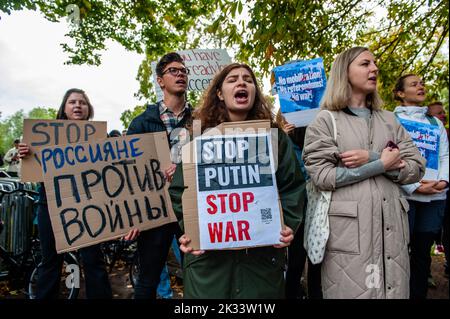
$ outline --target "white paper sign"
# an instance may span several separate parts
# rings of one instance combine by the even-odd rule
[[[257,134],[225,135],[201,136],[195,139],[194,148],[196,168],[198,210],[200,249],[218,249],[274,245],[280,243],[281,220],[270,133]]]
[[[231,63],[231,59],[226,50],[224,49],[192,49],[190,50],[177,51],[177,53],[181,55],[185,63],[186,68],[189,69],[188,82],[188,91],[205,91],[215,74],[227,65]],[[151,65],[152,69],[155,92],[157,96],[157,100],[159,101],[163,99],[163,93],[157,81],[156,68],[157,62],[152,62]]]

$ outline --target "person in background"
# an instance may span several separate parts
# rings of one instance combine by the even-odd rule
[[[20,161],[18,149],[20,141],[21,140],[18,139],[14,140],[14,147],[9,150],[8,151],[4,157],[4,162],[8,165],[6,169],[7,174],[12,177],[17,177],[19,176],[20,166]]]
[[[420,181],[425,171],[425,161],[413,143],[408,133],[398,122],[393,113],[382,109],[382,101],[377,92],[378,68],[373,54],[365,47],[354,47],[339,54],[332,65],[325,92],[321,102],[322,109],[307,127],[303,155],[305,167],[313,183],[319,190],[333,191],[328,212],[329,218],[329,236],[321,268],[321,281],[324,298],[365,299],[405,299],[409,297],[409,274],[407,201],[401,197],[399,185]],[[335,137],[333,126],[338,130]]]
[[[156,104],[148,105],[145,111],[133,120],[128,128],[127,135],[157,132],[166,132],[168,137],[169,145],[171,152],[172,165],[165,172],[169,182],[175,170],[179,155],[181,136],[185,127],[191,121],[191,106],[186,100],[186,93],[189,70],[185,66],[182,57],[174,51],[163,56],[159,61],[156,67],[157,80],[163,92],[163,99]],[[157,288],[162,276],[166,287],[160,287],[160,291],[167,291],[171,288],[167,286],[169,282],[165,265],[169,250],[174,237],[179,238],[181,234],[178,224],[174,222],[139,233],[138,229],[133,229],[124,238],[130,240],[137,238],[138,244],[137,253],[139,257],[140,270],[135,288],[135,299],[155,299],[157,295]],[[164,293],[164,296],[170,296],[170,293]]]
[[[395,99],[400,102],[400,106],[396,107],[394,112],[401,124],[408,130],[422,154],[426,159],[426,167],[425,176],[419,181],[402,187],[406,193],[410,208],[408,213],[411,236],[411,249],[410,258],[411,264],[410,295],[411,299],[423,299],[427,298],[428,281],[431,263],[430,251],[437,234],[440,232],[442,225],[449,179],[448,137],[443,123],[434,117],[427,115],[428,110],[427,106],[422,106],[426,98],[426,89],[422,78],[414,74],[407,74],[398,79],[393,90]]]
[[[57,254],[54,235],[49,214],[44,183],[40,183],[39,194],[38,219],[38,229],[41,248],[42,260],[38,267],[37,292],[36,299],[56,299],[59,295],[59,290],[61,283],[61,275],[63,263],[63,254]],[[104,257],[99,244],[79,249],[83,265],[87,299],[112,299],[112,292],[107,271],[105,265]],[[88,120],[93,118],[94,114],[94,109],[87,96],[83,90],[74,88],[67,91],[64,96],[60,107],[57,114],[57,119],[68,120]],[[29,146],[22,142],[19,146],[19,153],[21,158],[29,156],[30,152]]]
[[[123,135],[119,132],[121,131],[116,130],[112,130],[108,133],[108,137],[119,137]]]
[[[449,201],[449,197],[447,192],[446,197],[446,201],[443,226],[442,229],[442,237],[443,251],[445,255],[446,263],[445,261],[444,272],[447,277],[449,276],[449,268],[450,244],[449,239],[450,241],[449,231],[450,225],[449,208],[450,210]],[[443,124],[445,127],[447,124],[447,115],[445,111],[443,103],[438,101],[436,101],[429,104],[428,109],[428,113],[429,115],[437,117]],[[449,129],[450,128],[446,127],[447,137],[449,137]]]

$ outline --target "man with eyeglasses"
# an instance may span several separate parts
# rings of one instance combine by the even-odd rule
[[[182,130],[191,119],[191,107],[186,100],[186,94],[189,70],[185,66],[183,60],[179,54],[173,52],[165,55],[161,58],[156,67],[157,81],[163,92],[163,99],[155,104],[148,105],[145,111],[133,120],[128,128],[127,135],[166,131],[168,135],[172,158],[172,162],[176,163],[179,159],[179,153],[174,146],[179,142]],[[138,244],[137,251],[139,258],[140,266],[138,278],[135,287],[135,299],[155,299],[157,287],[160,281],[160,276],[165,264],[174,235],[179,239],[181,232],[178,223],[174,222],[156,228],[141,232],[136,229],[131,230],[124,238],[131,241],[137,237]],[[169,181],[175,170],[175,163],[165,172]]]

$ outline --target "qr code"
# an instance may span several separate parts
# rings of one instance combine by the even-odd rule
[[[261,209],[261,219],[263,223],[268,223],[272,221],[272,217],[271,208],[264,208],[266,209]]]

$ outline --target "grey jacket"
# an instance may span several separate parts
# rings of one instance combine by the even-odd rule
[[[407,212],[409,208],[406,199],[402,198],[399,184],[407,184],[419,181],[425,173],[425,162],[406,131],[398,122],[393,113],[382,110],[373,112],[368,125],[365,119],[357,117],[350,112],[338,111],[332,112],[336,120],[337,130],[337,144],[333,138],[333,129],[330,115],[326,112],[321,111],[307,129],[305,140],[304,157],[305,167],[314,182],[320,189],[333,191],[329,214],[330,234],[324,259],[322,265],[322,290],[325,298],[409,298],[409,262],[408,249],[409,233]],[[402,158],[407,164],[395,178],[382,174],[335,189],[336,167],[343,167],[338,154],[349,150],[362,149],[381,153],[390,140],[398,145]]]

